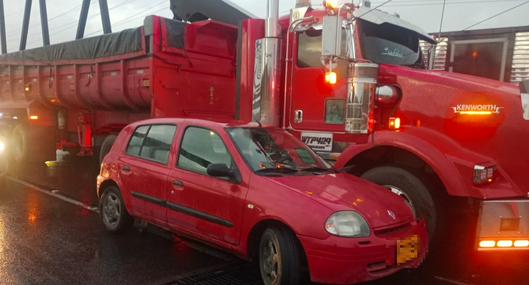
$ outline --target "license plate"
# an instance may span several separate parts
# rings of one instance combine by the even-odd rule
[[[397,264],[404,264],[418,258],[419,250],[419,238],[416,234],[412,236],[402,240],[397,240]]]

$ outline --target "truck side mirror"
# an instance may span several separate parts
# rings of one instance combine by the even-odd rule
[[[323,20],[322,41],[322,56],[327,57],[338,57],[342,55],[342,19],[338,16],[324,16]]]

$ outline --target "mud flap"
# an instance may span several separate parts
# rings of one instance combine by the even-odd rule
[[[529,250],[529,245],[525,246],[525,242],[515,243],[518,241],[529,241],[529,200],[500,200],[498,201],[486,201],[482,202],[478,223],[477,236],[477,246],[478,250]],[[480,246],[480,241],[488,241],[487,246]],[[499,241],[503,241],[500,247]]]

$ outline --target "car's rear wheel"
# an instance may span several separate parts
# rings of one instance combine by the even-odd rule
[[[265,230],[261,238],[259,248],[259,267],[262,280],[265,285],[271,285],[300,284],[301,280],[301,251],[297,240],[292,232],[283,228],[273,227]]]
[[[126,209],[120,192],[118,188],[114,186],[108,186],[104,191],[100,199],[100,213],[102,221],[106,229],[110,232],[115,233],[119,233],[124,231],[130,226],[132,222],[132,218],[128,213]]]

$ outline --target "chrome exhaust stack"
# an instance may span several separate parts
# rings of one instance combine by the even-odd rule
[[[268,0],[268,8],[267,17],[265,23],[265,38],[258,40],[256,44],[254,78],[253,105],[253,121],[259,122],[264,126],[279,126],[280,122],[280,62],[279,58],[280,54],[280,41],[281,29],[279,25],[279,0]]]

